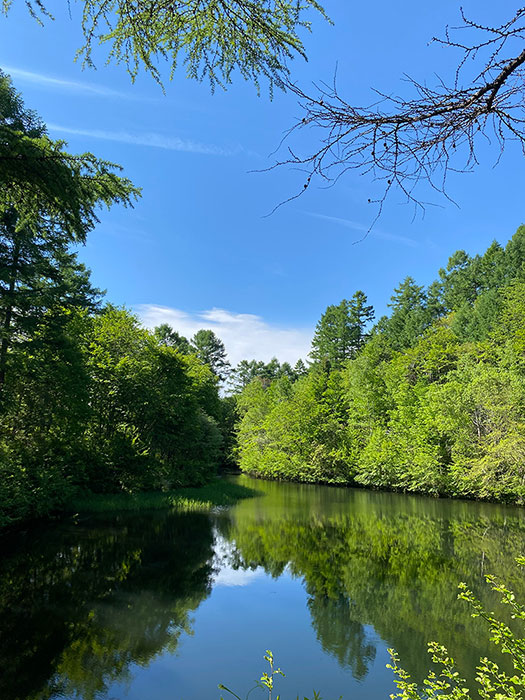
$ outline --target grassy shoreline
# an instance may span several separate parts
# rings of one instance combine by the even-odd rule
[[[147,492],[139,492],[132,494],[87,494],[76,497],[69,502],[66,508],[66,513],[94,513],[114,511],[131,511],[152,509],[175,508],[183,510],[208,510],[215,507],[225,507],[234,505],[241,500],[259,495],[259,491],[221,479],[217,479],[201,487],[184,487],[164,492],[157,491]]]

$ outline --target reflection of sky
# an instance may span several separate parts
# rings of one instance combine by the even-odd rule
[[[261,566],[254,569],[248,569],[236,568],[231,565],[235,548],[233,544],[228,542],[215,531],[215,553],[213,563],[213,567],[216,572],[213,577],[213,587],[222,586],[247,586],[257,579],[262,577],[266,574]]]
[[[211,595],[202,602],[192,615],[192,633],[181,637],[175,653],[163,651],[146,668],[135,664],[131,667],[132,683],[116,682],[109,688],[108,697],[115,700],[217,700],[222,696],[226,700],[230,696],[216,687],[222,682],[243,698],[268,667],[263,658],[266,649],[272,649],[276,663],[287,675],[276,679],[276,692],[284,698],[312,698],[314,689],[328,700],[343,696],[344,700],[386,699],[394,690],[392,672],[385,667],[389,660],[384,643],[371,627],[365,627],[366,639],[377,645],[377,655],[364,679],[356,681],[349,667],[340,665],[334,655],[324,652],[312,625],[303,581],[286,570],[276,579],[259,569],[252,571],[237,571],[226,565],[217,572]],[[220,585],[221,571],[226,575],[238,576],[239,585]],[[250,694],[250,700],[265,700],[268,696],[260,689]]]
[[[230,567],[224,567],[214,576],[213,583],[214,587],[219,586],[246,586],[264,575],[264,571],[259,567],[255,570],[250,570],[234,569]]]

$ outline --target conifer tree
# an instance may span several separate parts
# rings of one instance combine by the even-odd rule
[[[203,364],[207,364],[220,381],[224,381],[228,375],[230,368],[230,364],[227,359],[226,349],[223,342],[217,337],[213,331],[201,329],[195,334],[191,340],[191,348],[193,353]]]
[[[312,343],[312,349],[309,356],[316,362],[329,362],[332,368],[337,368],[346,360],[353,358],[365,341],[366,337],[365,327],[374,317],[373,307],[367,304],[367,296],[359,289],[350,300],[344,299],[337,305],[328,306],[317,325]]]
[[[109,207],[115,203],[131,204],[139,192],[128,180],[117,176],[113,165],[99,160],[91,154],[72,156],[64,151],[64,142],[49,140],[44,124],[35,114],[26,108],[7,77],[0,70],[0,154],[3,164],[0,175],[0,391],[5,383],[9,352],[15,338],[23,338],[29,326],[33,327],[43,312],[60,299],[60,294],[75,265],[81,269],[68,252],[70,244],[83,242],[98,221],[97,210],[104,205]],[[4,148],[10,149],[10,155],[4,155]]]
[[[168,324],[165,323],[158,326],[154,329],[154,334],[161,345],[163,345],[174,348],[181,353],[186,355],[191,353],[191,347],[189,342],[186,337],[183,336],[176,331]]]

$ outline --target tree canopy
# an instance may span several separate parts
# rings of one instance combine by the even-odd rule
[[[66,153],[64,143],[51,141],[37,115],[27,110],[6,75],[0,74],[0,151],[10,167],[3,171],[0,198],[0,527],[59,509],[78,491],[132,491],[206,482],[215,472],[223,444],[219,423],[223,420],[217,388],[217,380],[210,368],[193,354],[180,353],[184,339],[165,325],[150,334],[128,310],[101,305],[101,291],[91,286],[89,272],[79,261],[71,246],[83,242],[98,220],[98,208],[119,203],[131,205],[140,192],[127,179],[115,174],[115,168],[90,154],[77,156]]]
[[[36,226],[43,216],[51,217],[53,222],[61,227],[70,241],[84,242],[87,235],[98,221],[97,207],[117,204],[130,205],[140,192],[129,180],[118,175],[120,167],[114,164],[97,158],[91,153],[73,155],[65,151],[65,142],[50,139],[45,126],[36,113],[26,108],[21,97],[14,88],[9,77],[0,70],[0,212],[16,209],[20,226]]]
[[[328,361],[335,367],[339,367],[344,361],[353,357],[362,346],[366,337],[365,329],[374,317],[373,307],[367,304],[367,296],[359,289],[350,300],[344,299],[337,305],[329,305],[317,325],[312,342],[311,358],[316,362]]]
[[[221,381],[225,380],[229,371],[230,365],[228,361],[225,347],[223,342],[210,330],[200,329],[193,337],[190,344],[191,350],[202,363],[209,366],[214,375]]]
[[[15,337],[22,341],[44,311],[65,301],[72,305],[74,296],[84,291],[84,302],[93,295],[83,269],[67,251],[72,243],[84,243],[87,235],[98,221],[98,209],[102,206],[109,207],[117,203],[131,205],[140,192],[129,180],[116,175],[117,166],[101,161],[91,154],[74,156],[64,151],[65,142],[51,140],[47,135],[45,127],[35,113],[25,108],[22,100],[13,87],[9,78],[0,71],[0,157],[8,166],[0,171],[0,344],[0,392],[5,379],[8,350]]]
[[[236,72],[259,87],[261,77],[281,87],[289,73],[287,61],[295,56],[307,57],[299,33],[301,29],[310,29],[308,11],[313,10],[325,17],[323,7],[315,0],[216,0],[204,2],[200,0],[150,0],[138,3],[131,0],[77,0],[82,6],[82,27],[85,43],[78,51],[88,65],[93,65],[93,47],[96,42],[108,47],[108,60],[124,64],[133,80],[142,68],[160,82],[159,59],[166,60],[173,74],[179,64],[185,65],[187,77],[199,80],[208,80],[213,90],[216,86],[227,87]],[[51,12],[57,12],[46,0],[26,0],[26,5],[33,16],[41,21],[52,18]],[[8,12],[15,0],[3,0],[3,12]],[[67,2],[62,5],[67,11]]]

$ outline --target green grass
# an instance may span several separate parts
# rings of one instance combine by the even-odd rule
[[[75,498],[68,505],[67,511],[83,513],[89,513],[115,511],[130,511],[152,509],[175,508],[187,511],[202,510],[208,510],[214,507],[220,507],[231,506],[243,499],[253,497],[260,494],[256,490],[226,481],[222,479],[218,479],[201,487],[185,487],[165,492],[141,492],[133,494],[91,494]]]

